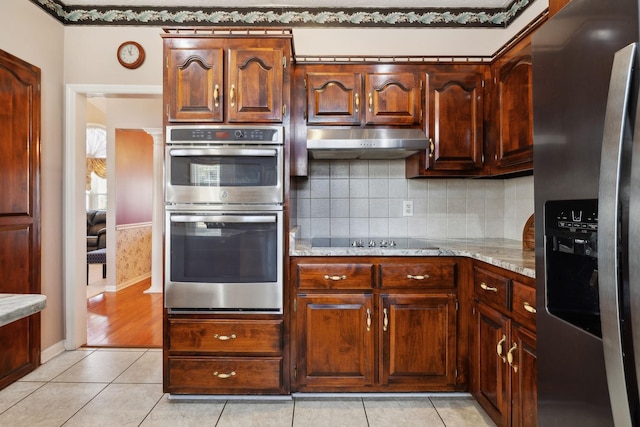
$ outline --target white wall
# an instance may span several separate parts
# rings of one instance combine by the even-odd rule
[[[32,3],[24,0],[4,0],[0,17],[0,48],[40,68],[41,72],[41,220],[42,291],[47,297],[47,307],[42,313],[41,340],[43,349],[58,343],[63,338],[64,328],[63,322],[62,269],[62,151],[63,102],[64,30],[63,26]]]

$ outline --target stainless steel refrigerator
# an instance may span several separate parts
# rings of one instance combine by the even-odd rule
[[[574,0],[539,29],[532,39],[534,126],[534,170],[536,233],[538,418],[539,426],[625,426],[640,425],[637,375],[640,371],[640,262],[640,122],[637,117],[639,76],[638,45],[638,0]]]

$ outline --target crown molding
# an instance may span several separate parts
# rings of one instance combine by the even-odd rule
[[[417,27],[421,28],[442,27],[474,28],[481,27],[505,28],[536,0],[515,0],[504,8],[487,9],[467,8],[448,9],[442,8],[409,9],[405,8],[366,9],[358,8],[331,9],[309,8],[228,8],[162,7],[128,7],[116,6],[79,8],[65,5],[61,0],[30,0],[64,25],[85,25],[186,26],[256,26],[319,27]]]

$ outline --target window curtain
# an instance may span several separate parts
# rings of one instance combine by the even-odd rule
[[[93,125],[87,126],[86,143],[86,190],[91,191],[91,174],[92,172],[101,178],[106,179],[106,157],[107,153],[106,146],[106,131],[104,127]]]

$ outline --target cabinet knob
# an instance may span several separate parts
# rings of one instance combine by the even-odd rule
[[[235,339],[238,337],[234,334],[233,334],[229,336],[214,334],[213,338],[222,341],[226,341],[234,339]]]
[[[496,347],[496,349],[498,356],[502,359],[503,363],[506,363],[506,359],[504,355],[503,354],[503,349],[502,345],[506,340],[506,335],[503,335],[501,340],[498,343]]]
[[[216,370],[213,374],[215,376],[221,379],[226,379],[236,375],[236,373],[237,372],[233,371],[227,374],[217,372]]]
[[[513,353],[517,348],[517,344],[515,343],[513,343],[513,345],[507,354],[507,359],[509,364],[516,373],[517,373],[518,369],[517,365],[514,365],[513,362]]]
[[[429,278],[431,276],[427,275],[414,275],[408,274],[407,277],[408,279],[419,280],[425,280]]]
[[[219,86],[217,83],[214,88],[213,99],[214,97],[214,105],[216,108],[219,107]]]
[[[527,312],[535,314],[537,312],[536,308],[531,305],[527,302],[524,302],[523,307],[524,305],[524,308]]]
[[[480,285],[481,289],[482,289],[489,292],[497,292],[497,288],[495,287],[491,287],[486,284],[487,283],[482,282]]]

